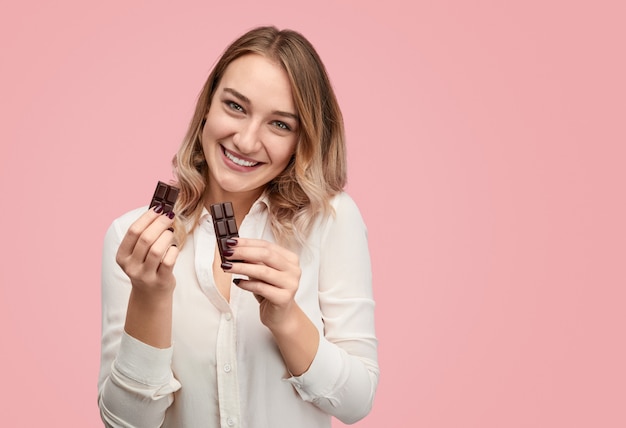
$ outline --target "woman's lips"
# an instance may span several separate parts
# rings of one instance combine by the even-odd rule
[[[252,168],[260,164],[262,162],[255,161],[249,158],[246,158],[240,155],[237,155],[231,152],[222,146],[222,150],[226,159],[227,159],[234,164],[240,167],[248,168]]]

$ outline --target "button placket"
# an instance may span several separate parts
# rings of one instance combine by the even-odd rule
[[[236,323],[233,321],[234,317],[228,310],[222,313],[217,336],[217,344],[216,361],[218,369],[217,373],[219,404],[219,408],[220,412],[223,416],[222,423],[229,427],[237,425],[240,412],[240,406],[236,365]]]

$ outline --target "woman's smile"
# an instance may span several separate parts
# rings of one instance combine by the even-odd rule
[[[233,163],[238,167],[244,167],[246,169],[243,171],[247,171],[261,164],[261,162],[255,161],[248,158],[242,155],[234,153],[222,146],[222,150],[224,154],[226,159],[231,161]],[[237,168],[238,171],[241,168]]]

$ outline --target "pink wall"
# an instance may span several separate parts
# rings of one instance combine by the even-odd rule
[[[300,30],[312,40],[325,60],[344,109],[349,140],[350,192],[359,204],[369,226],[374,267],[382,376],[374,410],[358,427],[500,428],[527,427],[626,427],[626,309],[626,197],[624,8],[621,1],[389,1],[379,2],[318,0],[306,6],[290,1],[193,2],[40,0],[3,5],[0,12],[0,191],[4,224],[0,276],[0,322],[2,382],[0,401],[3,426],[97,427],[96,380],[99,361],[99,271],[101,238],[113,217],[148,202],[156,180],[170,178],[169,161],[181,138],[205,74],[228,41],[252,26],[271,23]]]

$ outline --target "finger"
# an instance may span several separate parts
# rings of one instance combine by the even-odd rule
[[[258,303],[262,303],[265,299],[264,297],[258,294],[254,293],[252,293],[255,298],[258,302]],[[237,279],[233,279],[233,283],[238,286],[243,281],[248,281],[242,278],[235,278]],[[241,288],[245,290],[246,284],[243,284]]]
[[[138,238],[132,252],[132,258],[138,262],[142,262],[146,261],[150,250],[157,240],[166,232],[169,232],[166,234],[171,240],[172,234],[167,229],[171,227],[173,220],[166,215],[159,215],[152,223],[147,226]],[[163,253],[166,248],[166,244],[162,244],[163,248]],[[168,247],[172,242],[167,242]]]
[[[237,243],[230,248],[267,248],[287,259],[289,259],[295,256],[297,257],[293,252],[275,243],[270,242],[266,240],[247,238],[241,238],[240,237],[232,239]]]
[[[244,275],[250,278],[268,283],[281,288],[287,288],[288,286],[290,276],[289,273],[272,268],[263,264],[252,264],[247,262],[230,263],[231,267],[226,270],[230,273]]]
[[[170,274],[172,271],[179,252],[178,248],[175,244],[171,244],[168,248],[165,253],[163,258],[158,268],[158,274]]]
[[[166,228],[153,243],[148,250],[145,258],[144,265],[145,269],[150,272],[152,271],[156,272],[159,268],[168,253],[170,248],[174,242],[173,232]]]
[[[251,292],[259,303],[266,299],[274,304],[279,305],[285,304],[291,300],[291,295],[283,290],[268,284],[261,281],[251,279],[249,280],[240,280],[237,284],[240,288]]]
[[[122,257],[127,257],[131,255],[139,238],[146,228],[161,216],[153,209],[149,209],[131,225],[121,242],[118,251],[118,255]]]
[[[243,260],[247,263],[256,264],[263,264],[278,270],[285,271],[299,267],[299,263],[298,256],[292,252],[276,244],[270,243],[269,241],[244,239],[238,241],[236,245],[230,247],[233,251],[233,255],[226,257],[230,260]]]

